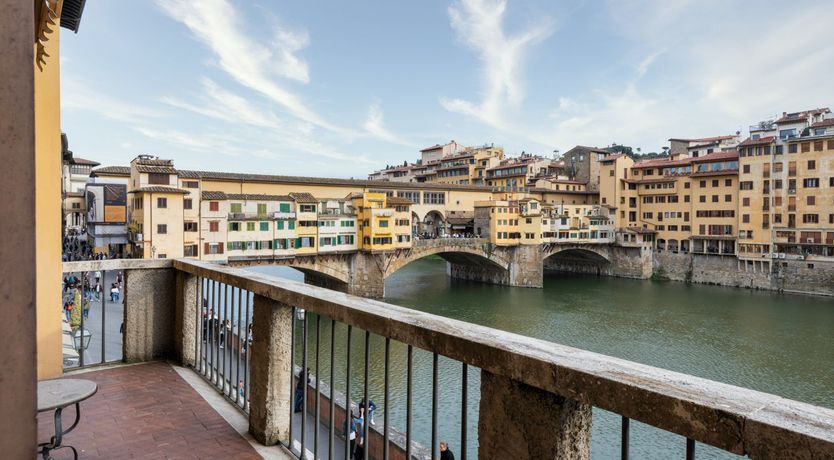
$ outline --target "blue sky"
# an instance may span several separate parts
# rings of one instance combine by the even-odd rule
[[[453,139],[468,145],[491,143],[504,146],[508,154],[562,152],[577,144],[605,146],[614,142],[657,151],[671,137],[699,137],[727,134],[779,113],[829,105],[834,101],[834,40],[829,39],[834,10],[813,2],[647,0],[561,1],[432,0],[413,2],[297,2],[209,0],[159,0],[127,2],[88,1],[78,36],[62,31],[62,123],[75,155],[110,165],[125,165],[139,153],[174,159],[179,168],[337,177],[364,177],[373,169],[418,158],[420,148]]]

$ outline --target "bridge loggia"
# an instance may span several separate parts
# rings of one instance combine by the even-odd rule
[[[447,272],[450,277],[507,286],[541,288],[545,271],[550,270],[636,278],[649,278],[652,272],[651,250],[647,248],[618,246],[606,244],[552,243],[535,245],[497,246],[484,239],[441,238],[414,241],[411,248],[380,252],[357,251],[345,253],[328,253],[289,257],[238,257],[229,259],[227,264],[235,266],[271,265],[292,267],[304,273],[306,283],[365,297],[384,298],[385,278],[412,262],[433,255],[441,256],[448,264]]]

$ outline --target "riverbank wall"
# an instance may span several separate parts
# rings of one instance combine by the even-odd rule
[[[733,255],[711,255],[655,251],[652,258],[654,279],[679,281],[697,283],[817,295],[834,296],[834,262],[814,260],[765,259],[757,260],[740,259]]]

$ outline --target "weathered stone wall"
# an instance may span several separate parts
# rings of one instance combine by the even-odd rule
[[[691,254],[662,251],[652,253],[653,278],[699,283],[790,292],[826,295],[834,295],[834,262],[813,260],[740,260],[734,256]]]
[[[345,283],[328,276],[323,275],[312,272],[304,271],[304,283],[342,292],[349,292],[349,285]]]
[[[123,355],[126,362],[141,362],[175,356],[175,337],[176,283],[174,269],[139,269],[137,270],[125,270],[124,311],[124,330]]]
[[[539,246],[525,245],[521,245],[510,248],[503,248],[499,249],[510,259],[509,270],[504,270],[487,263],[481,264],[469,264],[448,263],[447,273],[450,277],[493,284],[521,287],[541,288],[543,284],[543,269],[542,254]]]
[[[384,298],[384,266],[380,266],[382,262],[376,254],[363,252],[357,252],[351,257],[349,262],[350,268],[350,278],[348,284],[348,293],[357,296],[373,298]]]
[[[652,274],[652,252],[650,248],[644,247],[636,247],[610,246],[609,250],[611,265],[611,274],[615,276],[622,277],[644,279],[650,278]]]

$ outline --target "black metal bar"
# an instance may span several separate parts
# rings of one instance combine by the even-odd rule
[[[211,369],[212,383],[217,387],[217,372],[216,359],[219,349],[217,349],[218,343],[218,331],[216,330],[217,322],[216,318],[217,316],[219,286],[217,280],[212,280],[213,288],[212,305],[210,319],[210,330],[211,352]]]
[[[364,409],[364,422],[362,425],[363,434],[362,432],[363,450],[363,460],[369,460],[369,450],[370,452],[368,434],[369,430],[370,418],[369,414],[370,402],[368,387],[369,387],[369,365],[370,343],[370,331],[365,331],[364,358],[364,387],[363,391]]]
[[[346,359],[346,380],[345,403],[345,420],[348,433],[345,437],[345,460],[351,460],[352,456],[352,452],[350,450],[350,432],[352,423],[351,399],[350,392],[351,370],[351,353],[352,331],[352,326],[348,325],[347,330]]]
[[[241,353],[243,345],[241,332],[242,320],[242,302],[243,292],[242,288],[238,288],[237,317],[237,338],[235,350],[236,354],[235,364],[236,368],[235,379],[235,384],[234,386],[236,390],[235,398],[235,402],[238,406],[240,403],[240,398],[242,389],[240,376],[241,360]]]
[[[245,318],[246,328],[246,355],[244,361],[244,410],[248,412],[248,400],[249,392],[248,394],[249,372],[249,363],[251,352],[251,346],[249,334],[249,329],[251,325],[250,320],[250,305],[254,300],[254,294],[247,291],[246,296],[246,314]],[[253,300],[250,302],[250,298]]]
[[[295,362],[295,353],[296,335],[295,331],[296,323],[296,316],[297,308],[292,306],[291,329],[291,339],[290,374],[291,375],[290,382],[290,390],[291,400],[289,406],[290,425],[288,447],[291,452],[293,448],[293,434],[294,418],[295,396],[295,385],[292,376],[294,376]]]
[[[330,378],[329,382],[330,388],[329,401],[330,399],[329,424],[329,438],[328,447],[329,445],[328,459],[333,460],[335,454],[334,450],[335,428],[335,403],[334,399],[335,367],[335,335],[336,323],[335,319],[331,319],[330,362]]]
[[[687,437],[686,444],[686,460],[694,460],[695,458],[695,440],[688,438]]]
[[[406,411],[406,460],[411,460],[412,444],[412,396],[413,364],[413,350],[412,345],[407,345],[407,366]]]
[[[101,304],[101,329],[102,333],[101,342],[101,362],[103,363],[107,362],[106,355],[106,310],[104,290],[104,286],[106,283],[106,271],[102,270],[101,273],[101,277],[98,285]]]
[[[315,361],[316,376],[315,389],[315,399],[314,403],[315,411],[314,436],[314,446],[313,450],[314,456],[314,460],[318,458],[319,437],[320,417],[320,378],[321,374],[320,363],[320,316],[316,313],[316,331],[315,338],[316,342]]]
[[[221,346],[223,346],[222,359],[222,363],[223,379],[221,389],[221,393],[228,395],[227,387],[227,383],[229,380],[230,369],[227,368],[227,364],[230,364],[231,359],[228,358],[229,344],[229,332],[226,326],[227,321],[229,321],[229,314],[230,304],[228,296],[229,294],[229,285],[225,283],[223,285],[223,317],[220,324],[223,338]]]
[[[468,366],[466,363],[462,363],[461,400],[461,426],[460,449],[460,454],[461,460],[466,460],[467,456],[467,446],[468,402]]]
[[[301,429],[301,457],[305,459],[305,443],[307,412],[308,403],[307,398],[308,388],[307,381],[309,377],[307,372],[308,366],[308,328],[307,313],[305,309],[302,321],[302,366],[301,373],[299,376],[301,388],[303,388],[302,393]]]
[[[621,460],[628,460],[629,456],[630,436],[630,420],[628,417],[622,416],[621,435]]]
[[[390,353],[390,338],[386,337],[385,341],[384,364],[384,397],[383,401],[384,407],[383,428],[384,432],[383,439],[384,444],[383,447],[383,460],[389,460],[389,413],[388,409],[390,404],[389,397],[389,385],[390,367],[389,363]]]
[[[81,284],[80,289],[81,293],[78,308],[80,308],[80,329],[78,332],[80,333],[79,348],[79,359],[80,367],[84,367],[85,363],[84,360],[84,356],[86,349],[84,346],[84,334],[85,330],[84,311],[84,305],[86,296],[85,287],[85,278],[87,277],[86,272],[81,272]]]
[[[433,353],[432,384],[432,405],[431,428],[431,450],[432,454],[431,456],[433,460],[437,459],[438,442],[437,435],[438,427],[437,423],[438,401],[438,360],[439,356],[437,353]]]

